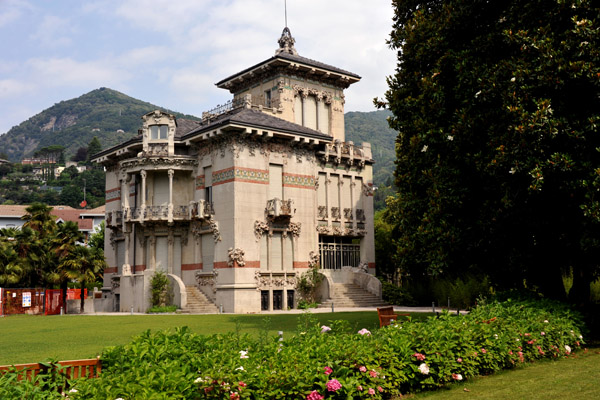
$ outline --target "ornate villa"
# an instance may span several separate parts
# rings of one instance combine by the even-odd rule
[[[94,159],[106,168],[106,254],[108,266],[104,273],[103,309],[145,312],[149,307],[149,281],[156,270],[167,272],[173,287],[173,301],[183,309],[192,312],[255,312],[296,307],[299,298],[296,286],[297,278],[311,266],[318,266],[325,277],[320,289],[322,300],[344,304],[344,297],[368,295],[378,302],[382,288],[374,277],[374,260],[372,157],[370,144],[345,141],[344,124],[344,90],[361,79],[356,74],[298,55],[290,31],[285,27],[274,56],[218,82],[217,87],[227,90],[234,96],[230,102],[202,115],[201,121],[184,120],[162,111],[152,111],[142,117],[142,125],[137,137],[97,154]]]

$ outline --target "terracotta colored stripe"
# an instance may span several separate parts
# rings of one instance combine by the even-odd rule
[[[184,271],[188,271],[201,269],[203,268],[203,264],[201,263],[197,263],[193,264],[182,264],[181,266],[181,270]]]
[[[372,269],[376,268],[376,264],[374,263],[368,263],[368,268],[374,268]]]
[[[117,273],[118,269],[117,267],[108,267],[104,269],[104,273],[106,274],[111,273]]]
[[[303,261],[305,262],[297,261],[299,262],[294,261],[293,264],[293,268],[309,268],[309,262],[307,261]]]
[[[215,262],[213,266],[215,269],[236,268],[260,268],[260,261],[245,261],[245,265],[242,267],[237,264],[237,262],[234,262],[234,267],[229,267],[228,262],[222,261],[224,262]]]
[[[118,197],[116,198],[105,200],[105,203],[108,203],[114,201],[121,200],[121,197]]]
[[[120,188],[114,188],[112,189],[106,190],[105,193],[109,193],[111,192],[120,190]]]
[[[314,190],[314,186],[304,185],[285,184],[284,184],[283,183],[283,187],[297,188],[304,189],[309,189]]]
[[[146,265],[135,265],[134,267],[134,271],[137,272],[142,272],[142,271],[146,270]]]

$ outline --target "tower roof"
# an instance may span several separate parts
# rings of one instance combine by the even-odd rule
[[[300,56],[294,47],[295,41],[288,27],[285,27],[279,40],[278,41],[279,47],[276,51],[274,56],[242,71],[228,77],[216,83],[217,87],[227,89],[234,94],[256,80],[259,77],[263,77],[266,75],[273,75],[277,72],[298,75],[306,75],[315,80],[320,80],[335,86],[346,88],[351,84],[357,82],[362,78],[358,75],[353,73],[324,63]]]

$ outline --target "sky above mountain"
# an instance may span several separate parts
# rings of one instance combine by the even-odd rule
[[[278,40],[285,25],[284,0],[0,0],[0,85],[0,134],[6,132],[13,126],[60,101],[76,97],[100,87],[109,87],[133,97],[183,113],[197,115],[229,100],[232,96],[226,91],[215,87],[213,83],[273,56]],[[395,54],[385,44],[391,30],[393,13],[389,0],[287,0],[287,21],[300,55],[362,75],[362,80],[346,91],[346,111],[373,111],[372,99],[383,94],[386,89],[386,76],[391,75],[395,67]]]

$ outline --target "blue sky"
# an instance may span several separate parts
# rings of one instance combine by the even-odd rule
[[[229,93],[213,85],[221,79],[272,56],[284,24],[284,0],[0,0],[0,134],[58,102],[74,98],[100,87],[112,88],[133,97],[180,112],[197,116],[232,97]],[[372,99],[383,94],[386,89],[385,77],[394,73],[396,55],[385,44],[392,27],[392,9],[390,0],[287,0],[288,25],[296,41],[296,48],[300,55],[333,65],[359,74],[363,79],[346,91],[346,111],[373,111]]]

